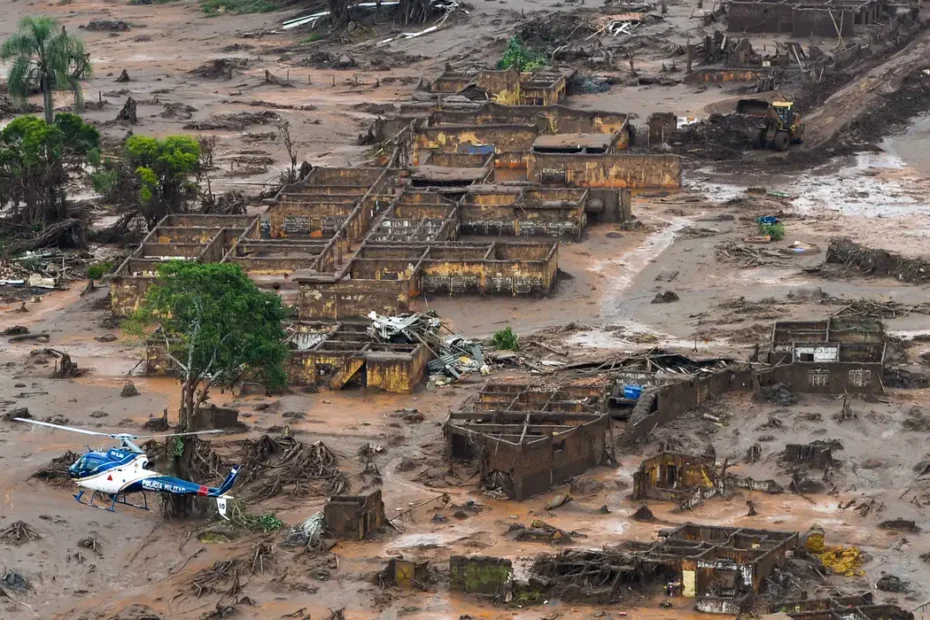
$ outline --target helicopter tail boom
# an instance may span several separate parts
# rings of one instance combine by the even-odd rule
[[[238,466],[234,466],[221,485],[217,490],[217,495],[223,495],[231,489],[235,482],[240,470],[240,466],[236,465]]]

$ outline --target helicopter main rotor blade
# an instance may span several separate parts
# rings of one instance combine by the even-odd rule
[[[205,430],[207,431],[186,432],[155,435],[141,436],[136,436],[132,439],[152,439],[182,436],[208,434],[222,433],[222,430]]]
[[[110,434],[78,428],[60,425],[36,420],[21,418],[14,418],[14,420],[47,427],[73,432],[89,435],[111,437]]]

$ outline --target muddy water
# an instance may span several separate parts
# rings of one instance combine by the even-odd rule
[[[925,175],[930,176],[930,131],[930,115],[925,115],[913,119],[909,127],[904,133],[886,138],[882,143],[882,147],[898,157],[913,169]]]

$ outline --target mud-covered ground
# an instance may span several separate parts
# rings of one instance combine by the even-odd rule
[[[926,390],[891,390],[873,402],[851,399],[852,419],[836,421],[842,399],[809,396],[782,408],[735,395],[712,402],[618,453],[618,466],[594,469],[583,477],[600,484],[567,484],[524,502],[499,501],[478,492],[475,473],[458,467],[450,474],[442,457],[441,422],[476,394],[484,379],[474,376],[445,388],[402,396],[354,390],[263,397],[215,393],[210,402],[237,408],[248,430],[208,440],[229,460],[237,443],[287,425],[304,444],[320,440],[334,451],[354,493],[379,486],[356,453],[367,443],[384,448],[374,456],[388,513],[395,525],[371,541],[338,544],[330,554],[315,556],[279,548],[283,534],[246,534],[227,543],[203,534],[213,523],[166,521],[158,513],[120,507],[115,514],[77,505],[68,486],[49,485],[30,476],[62,453],[87,449],[80,437],[0,422],[0,530],[25,520],[40,537],[19,546],[0,543],[0,570],[17,570],[32,584],[26,591],[0,585],[0,618],[112,619],[226,617],[228,605],[242,618],[323,617],[343,607],[347,618],[414,618],[695,617],[685,599],[673,599],[673,609],[659,608],[655,598],[632,595],[619,605],[593,607],[552,601],[522,609],[449,593],[446,584],[409,592],[380,588],[374,576],[392,556],[429,560],[441,574],[453,553],[498,555],[513,559],[519,576],[548,545],[514,541],[503,535],[511,524],[539,519],[579,534],[572,546],[593,547],[654,538],[659,529],[687,521],[804,531],[814,522],[824,527],[829,544],[860,545],[868,557],[861,579],[835,576],[808,585],[810,594],[869,591],[910,609],[930,596],[930,566],[918,557],[930,550],[925,534],[878,529],[878,522],[902,517],[930,529],[920,465],[925,461],[930,397]],[[749,169],[689,160],[682,192],[638,193],[633,208],[644,228],[630,232],[611,225],[593,225],[582,241],[559,246],[561,276],[555,292],[545,299],[432,297],[421,302],[470,336],[485,337],[507,324],[523,337],[535,333],[573,358],[655,346],[747,359],[756,343],[765,343],[773,320],[827,318],[862,298],[899,303],[904,310],[885,321],[900,357],[918,368],[930,326],[919,305],[930,301],[927,286],[818,271],[831,237],[840,236],[910,256],[926,255],[930,192],[925,119],[907,120],[921,105],[908,103],[904,112],[867,135],[870,149],[803,169],[780,170],[778,154],[748,152]],[[21,15],[42,12],[57,16],[73,31],[95,19],[124,19],[131,30],[117,33],[82,31],[97,71],[86,90],[88,101],[109,101],[87,118],[108,124],[129,95],[139,101],[139,125],[104,124],[104,134],[117,139],[129,132],[163,135],[187,130],[218,136],[221,170],[213,188],[258,190],[287,160],[273,122],[222,130],[183,129],[230,113],[271,111],[290,122],[303,160],[334,166],[365,162],[365,148],[354,143],[374,117],[357,104],[397,102],[449,63],[494,62],[506,41],[537,10],[573,11],[557,2],[477,2],[438,33],[375,48],[370,41],[392,34],[385,24],[352,40],[305,42],[307,32],[271,33],[286,18],[307,13],[299,7],[269,14],[205,17],[192,0],[136,6],[122,2],[8,2],[0,19],[0,38],[8,35]],[[82,296],[83,282],[21,303],[0,303],[0,330],[18,324],[50,335],[49,344],[0,342],[0,415],[23,406],[38,420],[61,414],[74,426],[140,433],[148,417],[177,409],[179,387],[173,380],[131,377],[141,394],[126,398],[119,395],[141,352],[107,317],[105,288]],[[662,441],[698,452],[710,445],[741,474],[789,483],[789,470],[778,458],[786,443],[806,443],[816,439],[839,441],[832,470],[805,472],[825,485],[820,491],[712,499],[689,513],[652,501],[653,524],[630,519],[638,506],[629,499],[633,470]],[[895,102],[890,90],[902,79],[910,97],[920,92],[928,39],[925,33],[838,91],[830,104],[808,116],[812,150],[853,128],[862,136],[862,118]],[[719,110],[739,96],[726,88],[620,84],[605,93],[569,97],[567,105],[647,114],[655,109],[693,115]],[[247,558],[267,539],[272,551],[234,583],[219,581],[213,593],[192,586],[217,562]],[[320,494],[297,498],[280,495],[249,507],[256,513],[273,512],[291,527],[319,510],[327,498]],[[698,3],[669,3],[667,23],[649,27],[677,44],[714,29],[688,17]],[[47,346],[66,351],[87,373],[75,380],[50,379],[51,366],[31,351]],[[759,215],[778,215],[787,227],[784,240],[763,246],[746,243]],[[189,73],[210,60],[232,57],[249,59],[228,79],[202,78]],[[885,571],[911,582],[911,593],[890,595],[873,587]],[[355,67],[333,68],[315,52],[350,55]],[[292,80],[294,88],[263,84],[265,70]],[[570,492],[575,500],[551,512],[544,508],[556,495]],[[761,445],[761,460],[747,465],[744,457],[753,444]],[[677,302],[653,304],[657,292],[675,291]],[[643,58],[641,70],[655,71],[664,58]],[[114,83],[124,68],[133,81]],[[887,61],[899,68],[888,82]],[[758,514],[746,516],[750,498]]]

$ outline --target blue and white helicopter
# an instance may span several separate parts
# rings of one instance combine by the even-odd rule
[[[173,477],[160,474],[147,468],[149,461],[144,451],[134,442],[141,439],[152,439],[223,432],[217,430],[142,436],[127,434],[110,434],[22,418],[13,418],[17,421],[88,435],[108,437],[120,442],[120,447],[102,451],[88,451],[69,467],[68,475],[81,489],[74,497],[80,503],[93,507],[97,493],[110,499],[109,511],[114,512],[117,503],[142,509],[149,510],[145,490],[176,495],[193,495],[216,499],[219,514],[226,520],[227,501],[232,498],[226,494],[232,487],[239,472],[239,466],[234,466],[219,488],[210,487]],[[144,505],[138,506],[127,502],[127,494],[142,493]],[[92,491],[89,502],[85,504],[82,499],[87,489]]]

